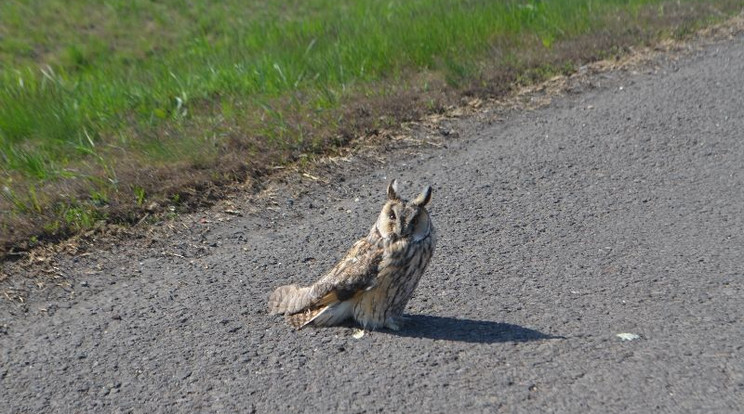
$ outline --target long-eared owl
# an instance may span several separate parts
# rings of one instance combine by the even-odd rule
[[[277,288],[270,297],[268,305],[271,314],[284,314],[288,323],[298,329],[309,325],[320,326],[339,325],[350,318],[366,329],[387,328],[397,330],[401,325],[403,311],[417,286],[432,256],[436,241],[435,229],[425,206],[429,203],[432,191],[428,186],[410,202],[401,198],[398,193],[396,179],[387,186],[387,200],[369,234],[355,243],[340,262],[311,286],[301,287],[293,284]]]

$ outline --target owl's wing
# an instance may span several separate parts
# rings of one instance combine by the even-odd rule
[[[369,289],[375,285],[378,267],[383,255],[383,248],[367,242],[366,238],[356,242],[339,263],[319,280],[308,288],[302,288],[295,294],[291,304],[286,307],[286,314],[294,314],[312,308],[318,308],[336,302],[344,301],[352,297],[358,292]]]
[[[370,244],[366,238],[357,241],[340,262],[328,273],[313,285],[312,289],[317,297],[321,298],[333,291],[340,302],[348,299],[358,292],[369,289],[374,286],[378,272],[378,267],[382,259],[383,251],[381,246]]]

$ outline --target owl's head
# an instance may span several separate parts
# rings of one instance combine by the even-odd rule
[[[381,211],[375,226],[383,238],[395,240],[407,238],[413,241],[419,241],[430,235],[431,231],[431,222],[428,212],[425,207],[431,199],[432,190],[430,186],[425,187],[421,194],[411,201],[404,200],[399,196],[397,186],[397,180],[392,180],[388,186],[387,191],[387,200]]]

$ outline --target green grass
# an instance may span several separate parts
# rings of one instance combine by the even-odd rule
[[[505,89],[496,80],[537,80],[630,44],[646,42],[662,34],[686,32],[700,24],[741,11],[741,1],[574,0],[490,1],[417,0],[399,1],[223,1],[79,0],[9,0],[0,2],[0,233],[6,234],[0,245],[8,246],[38,233],[63,234],[69,229],[88,226],[91,219],[131,218],[151,198],[181,197],[183,190],[246,177],[272,164],[290,161],[307,152],[324,152],[382,121],[349,119],[349,107],[371,106],[370,119],[382,114],[393,124],[416,114],[388,102],[409,94],[422,95],[432,88],[471,94],[492,94]]]

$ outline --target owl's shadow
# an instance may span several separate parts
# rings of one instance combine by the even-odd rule
[[[423,338],[473,343],[482,343],[486,344],[508,342],[522,342],[560,338],[542,333],[535,330],[511,324],[487,321],[423,315],[405,315],[406,323],[399,331],[387,330],[383,331],[393,335],[405,337]]]

